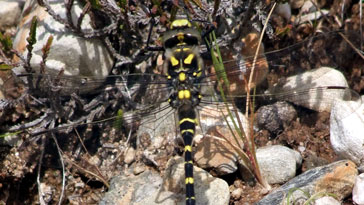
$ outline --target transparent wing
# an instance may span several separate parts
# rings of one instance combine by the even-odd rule
[[[172,89],[168,83],[165,75],[152,73],[137,73],[135,74],[111,75],[105,78],[87,77],[83,76],[73,77],[50,74],[23,74],[16,76],[25,80],[28,88],[30,84],[37,88],[56,91],[67,100],[60,102],[63,112],[68,114],[56,113],[64,120],[51,130],[65,130],[69,131],[73,128],[87,124],[95,124],[108,121],[114,121],[121,118],[115,115],[118,109],[124,110],[124,124],[133,124],[142,119],[149,121],[155,121],[156,115],[162,112],[169,114],[174,112],[167,102],[161,106],[162,102],[166,102]],[[333,101],[339,99],[354,101],[359,106],[361,102],[359,95],[349,88],[348,84],[317,84],[331,70],[323,71],[319,76],[315,73],[307,76],[307,71],[320,66],[331,66],[339,69],[343,66],[342,58],[356,56],[355,51],[343,39],[337,31],[313,37],[282,49],[261,53],[256,57],[254,71],[252,87],[258,86],[268,78],[268,89],[262,89],[251,96],[258,102],[268,103],[272,101],[283,100],[315,110],[322,111],[329,107],[328,112]],[[239,55],[235,56],[227,49],[222,48],[224,61],[225,71],[216,71],[206,59],[205,75],[197,86],[201,87],[203,98],[200,106],[209,105],[218,105],[222,103],[217,86],[217,75],[225,72],[230,84],[229,92],[225,94],[227,98],[227,102],[231,103],[237,97],[245,101],[246,95],[246,86],[253,68],[255,41],[250,39],[244,41],[246,45]],[[20,122],[15,126],[4,126],[3,130],[13,132],[20,129],[27,129],[39,126],[40,122],[51,118],[52,109],[42,114],[39,121],[32,120],[28,122]],[[43,124],[41,129],[31,132],[40,134],[50,130]],[[301,79],[300,84],[284,84],[291,79]],[[347,33],[348,39],[355,39],[353,33]],[[327,42],[337,42],[336,45],[331,43],[322,45],[323,40]],[[13,88],[7,90],[9,93]]]

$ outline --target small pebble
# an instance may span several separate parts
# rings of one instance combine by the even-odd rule
[[[244,191],[240,188],[235,189],[231,194],[231,197],[235,200],[236,200],[240,199],[243,192]]]
[[[130,147],[126,150],[125,155],[124,163],[129,164],[131,164],[133,161],[134,163],[135,157],[136,152],[134,148]]]
[[[136,175],[137,175],[145,171],[145,167],[139,164],[138,165],[137,164],[133,170],[133,174]]]

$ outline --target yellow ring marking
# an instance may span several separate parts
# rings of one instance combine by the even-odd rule
[[[192,129],[185,129],[187,130],[182,130],[181,133],[181,135],[185,133],[186,132],[191,132],[189,133],[194,134],[194,130]]]
[[[185,161],[185,164],[193,164],[192,160],[188,161]]]
[[[186,145],[184,149],[185,152],[189,151],[187,152],[192,152],[192,147],[190,145]]]
[[[192,177],[188,177],[185,179],[185,183],[188,184],[193,184],[194,183],[194,179]]]
[[[195,124],[196,123],[196,119],[186,118],[183,119],[179,121],[179,125],[180,125],[185,122],[187,121]]]

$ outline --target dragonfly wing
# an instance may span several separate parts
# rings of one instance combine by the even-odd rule
[[[322,67],[322,68],[311,70],[299,75],[292,76],[288,78],[283,82],[279,83],[270,89],[269,93],[274,99],[281,100],[285,100],[304,107],[320,112],[325,111],[330,112],[332,104],[335,100],[341,99],[348,98],[348,85],[346,80],[342,73],[334,69],[327,67]]]

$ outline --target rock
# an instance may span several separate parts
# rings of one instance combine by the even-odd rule
[[[229,203],[230,196],[229,187],[227,183],[223,180],[218,178],[213,177],[207,172],[199,168],[194,166],[194,181],[196,200],[196,204],[224,205]],[[169,159],[168,165],[164,177],[164,190],[175,193],[179,193],[179,198],[181,200],[176,203],[178,204],[185,204],[185,181],[184,160],[180,157]]]
[[[334,194],[340,200],[350,195],[358,172],[354,163],[348,160],[343,160],[309,170],[294,178],[289,181],[265,197],[256,204],[258,205],[275,204],[279,204],[283,203],[286,199],[288,192],[293,192],[291,198],[293,204],[306,201],[308,198],[301,192],[303,191],[307,192],[311,196],[318,193],[329,193]],[[301,189],[295,191],[294,189]]]
[[[233,145],[237,148],[243,147],[243,143],[235,130],[234,133],[238,140],[238,143],[231,132],[227,127],[228,122],[232,128],[233,126],[232,121],[238,122],[238,119],[233,112],[232,114],[234,118],[233,120],[228,117],[227,123],[222,115],[228,116],[226,108],[219,105],[222,110],[218,110],[216,106],[204,106],[202,110],[199,111],[200,120],[200,124],[202,131],[206,131],[201,139],[196,140],[196,149],[194,155],[194,159],[198,166],[213,171],[216,175],[220,176],[233,173],[237,170],[237,162],[239,158],[239,154],[235,151]],[[244,115],[238,112],[239,118],[243,127],[245,134],[249,136],[248,123]],[[232,107],[228,108],[232,111]]]
[[[269,184],[273,184],[282,183],[287,181],[295,176],[297,168],[301,165],[302,161],[301,155],[296,151],[290,149],[286,147],[279,145],[275,145],[271,146],[268,146],[257,149],[256,156],[257,154],[257,160],[262,174]]]
[[[363,105],[364,95],[361,100],[353,101],[337,101],[333,106],[330,118],[330,141],[333,148],[336,154],[345,159],[349,159],[356,163],[359,167],[360,170],[364,168],[364,127],[364,103]]]
[[[237,200],[239,200],[241,197],[243,193],[243,189],[242,188],[238,188],[236,189],[233,191],[232,191],[231,195],[232,199]]]
[[[327,10],[322,9],[322,10],[309,13],[305,15],[303,15],[299,18],[295,19],[295,20],[294,24],[297,25],[302,24],[308,22],[314,21],[319,19],[325,15],[329,14],[329,11]],[[312,7],[310,8],[303,8],[302,12],[303,11],[307,11],[307,9],[311,9]]]
[[[301,8],[300,12],[303,13],[309,13],[316,12],[317,10],[316,6],[311,2],[313,1],[305,1]]]
[[[23,17],[13,43],[15,49],[21,53],[26,57],[28,52],[26,48],[27,43],[26,39],[29,34],[29,30],[33,16],[37,16],[38,22],[36,30],[36,36],[37,42],[34,46],[30,63],[33,69],[39,72],[40,66],[42,59],[42,49],[51,35],[54,37],[46,63],[46,74],[53,76],[58,74],[63,70],[63,77],[68,77],[67,81],[60,78],[63,84],[62,94],[68,94],[75,91],[75,87],[81,93],[92,91],[102,84],[102,80],[108,76],[110,71],[113,66],[113,60],[107,49],[99,39],[88,39],[77,36],[67,29],[46,12],[45,8],[38,5],[37,1],[33,0],[28,0],[24,6]],[[60,0],[50,2],[51,7],[61,18],[66,19],[66,11],[64,1]],[[71,11],[71,15],[75,25],[77,25],[77,20],[81,13],[83,8],[75,1]],[[81,29],[92,29],[90,21],[90,16],[86,14],[82,23]],[[18,67],[14,72],[19,73],[25,72],[23,67]],[[50,87],[45,81],[43,87]]]
[[[229,143],[230,142],[234,143],[234,140],[230,132],[227,128],[217,126],[209,130],[200,142],[196,144],[196,150],[194,154],[194,160],[198,166],[205,169],[212,170],[216,175],[220,176],[233,173],[237,170],[237,162],[239,155],[237,154]],[[216,134],[214,134],[218,132],[228,139],[223,138]]]
[[[326,159],[316,156],[316,153],[314,153],[306,152],[306,156],[304,160],[303,167],[307,170],[317,167],[322,166],[329,164],[329,163]]]
[[[364,173],[363,173],[358,176],[357,176],[355,180],[355,184],[353,189],[352,196],[354,202],[359,205],[364,205]]]
[[[328,196],[325,196],[321,197],[317,199],[316,199],[314,204],[317,205],[341,205],[341,202],[332,197]]]
[[[137,175],[144,172],[146,168],[145,167],[144,165],[138,164],[134,167],[133,172],[134,173],[132,174]]]
[[[301,106],[320,112],[324,111],[329,112],[331,111],[331,107],[334,102],[339,99],[344,99],[346,96],[347,90],[343,89],[331,89],[327,86],[342,87],[349,87],[346,80],[342,73],[332,68],[326,67],[322,67],[317,69],[311,70],[301,74],[289,77],[283,82],[281,82],[273,86],[273,88],[269,90],[269,94],[273,94],[274,98],[278,100],[283,100],[288,101]],[[295,91],[294,95],[291,91]]]
[[[282,17],[288,22],[290,21],[291,15],[291,7],[289,3],[281,3],[283,4],[278,4],[275,10],[273,11],[277,14]]]
[[[199,120],[200,120],[199,124],[201,128],[202,133],[206,133],[206,131],[212,127],[219,126],[224,126],[226,127],[228,122],[233,128],[232,122],[233,124],[233,119],[236,123],[237,122],[239,118],[241,122],[244,130],[247,135],[249,134],[248,125],[248,121],[244,115],[238,111],[238,117],[235,115],[234,108],[231,106],[228,108],[232,114],[233,118],[227,117],[227,123],[225,120],[223,115],[228,116],[228,112],[226,109],[225,105],[222,103],[216,104],[216,102],[213,102],[217,105],[203,106],[201,110],[199,110]]]
[[[10,1],[0,1],[0,28],[2,28],[12,26],[16,26],[20,19],[21,15],[21,10],[24,4],[24,1],[20,0],[14,0]]]
[[[94,155],[88,160],[89,163],[95,166],[99,167],[101,165],[101,161],[99,157],[100,156]]]
[[[256,115],[256,120],[257,124],[260,129],[266,129],[271,133],[275,135],[279,134],[281,132],[297,117],[297,113],[293,106],[286,102],[276,102],[276,103],[269,105],[263,106],[258,109]]]
[[[39,187],[40,189],[41,196],[40,199],[40,203],[47,204],[51,202],[54,197],[56,189],[50,185],[49,185],[45,183],[41,183]]]
[[[129,147],[128,149],[127,147],[125,154],[124,163],[128,164],[128,165],[135,161],[136,153],[135,149],[131,147]]]
[[[151,171],[147,171],[137,176],[116,176],[111,179],[109,191],[105,195],[100,201],[99,204],[102,205],[114,204],[118,205],[129,204],[141,204],[141,202],[146,204],[157,204],[158,196],[158,192],[162,185],[163,181],[161,177],[156,173]],[[163,197],[163,204],[174,204],[173,193],[162,192],[159,197]],[[147,203],[145,203],[146,199],[151,200]]]
[[[112,204],[117,204],[121,205],[125,204],[144,205],[162,204],[166,205],[179,204],[185,204],[185,188],[184,165],[184,160],[179,157],[177,158],[173,158],[168,162],[168,166],[165,172],[163,179],[157,173],[150,171],[146,171],[137,176],[116,176],[111,179],[110,188],[99,204],[101,205]],[[220,205],[228,204],[230,196],[228,184],[224,181],[220,179],[212,177],[210,174],[200,168],[194,167],[195,189],[197,204],[209,204]]]

